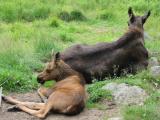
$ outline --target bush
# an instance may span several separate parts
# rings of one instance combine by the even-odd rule
[[[82,13],[82,12],[75,10],[73,11],[70,12],[72,13],[69,13],[65,11],[60,12],[58,16],[61,20],[68,22],[76,20],[74,21],[82,21],[86,20],[86,18]]]
[[[113,20],[115,18],[115,14],[114,16],[113,12],[107,11],[102,11],[100,15],[98,15],[98,18],[104,20]]]
[[[86,18],[82,13],[82,12],[75,10],[76,11],[71,11],[70,16],[72,21],[73,20],[78,21],[82,21],[86,20]]]
[[[62,20],[67,22],[71,21],[71,17],[69,13],[65,11],[63,11],[59,13],[58,17]]]

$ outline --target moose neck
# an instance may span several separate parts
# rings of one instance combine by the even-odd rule
[[[138,26],[132,25],[129,26],[129,31],[135,31],[139,32],[143,34],[144,30],[142,25],[136,25]]]
[[[79,80],[81,81],[79,81],[83,86],[85,84],[85,80],[83,76],[83,75],[76,71],[71,68],[67,68],[63,70],[62,70],[60,75],[57,77],[57,81],[65,79],[68,77],[74,76],[78,76],[80,79]]]

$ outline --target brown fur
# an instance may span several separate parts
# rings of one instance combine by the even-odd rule
[[[140,69],[145,69],[148,65],[148,52],[144,45],[143,26],[150,14],[150,11],[146,14],[143,16],[135,16],[131,8],[129,8],[128,12],[130,19],[128,23],[129,27],[127,32],[121,37],[118,40],[111,43],[106,43],[106,42],[95,44],[97,45],[88,45],[80,44],[72,46],[61,53],[61,58],[74,69],[79,72],[83,74],[87,83],[91,82],[93,78],[100,80],[107,76],[119,76],[125,73],[135,73]]]
[[[38,91],[39,95],[43,98],[47,97],[49,99],[44,103],[22,102],[19,101],[10,97],[4,96],[3,99],[8,102],[12,104],[16,104],[16,108],[17,107],[21,110],[30,114],[36,116],[40,118],[44,118],[51,109],[53,112],[65,114],[73,115],[78,113],[82,111],[85,105],[86,97],[84,82],[84,78],[77,72],[72,69],[71,68],[70,66],[66,64],[61,60],[60,61],[59,56],[57,53],[54,61],[48,64],[47,68],[41,74],[46,73],[44,72],[49,72],[53,75],[49,77],[57,81],[57,82],[54,87],[49,89],[45,88],[40,88]],[[42,77],[44,78],[39,78],[39,82],[41,81],[45,81],[50,80],[46,77]],[[48,68],[49,65],[50,68]]]

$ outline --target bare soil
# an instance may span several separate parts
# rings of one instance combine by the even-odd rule
[[[105,110],[91,109],[87,109],[87,108],[83,110],[84,111],[79,114],[74,116],[68,116],[60,114],[49,113],[45,120],[77,120],[102,120],[107,117],[107,118],[114,117],[118,115],[119,115],[119,109],[114,105],[110,107],[108,108],[110,109]],[[11,107],[13,105],[8,104],[4,102],[2,102],[2,107],[0,109],[0,120],[39,120],[39,119],[24,112],[7,112],[7,108]],[[36,92],[28,92],[30,93],[21,94],[13,93],[9,95],[13,97],[14,97],[19,100],[23,101],[40,102],[40,99]],[[109,104],[104,102],[103,102],[104,105]]]

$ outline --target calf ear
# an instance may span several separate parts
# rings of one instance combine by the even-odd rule
[[[128,14],[130,18],[135,16],[134,15],[134,14],[131,7],[129,7],[128,10]]]
[[[151,13],[150,9],[142,18],[142,23],[144,24],[150,15]]]
[[[60,61],[60,52],[57,52],[55,55],[55,59],[54,57],[55,63],[56,63]]]

